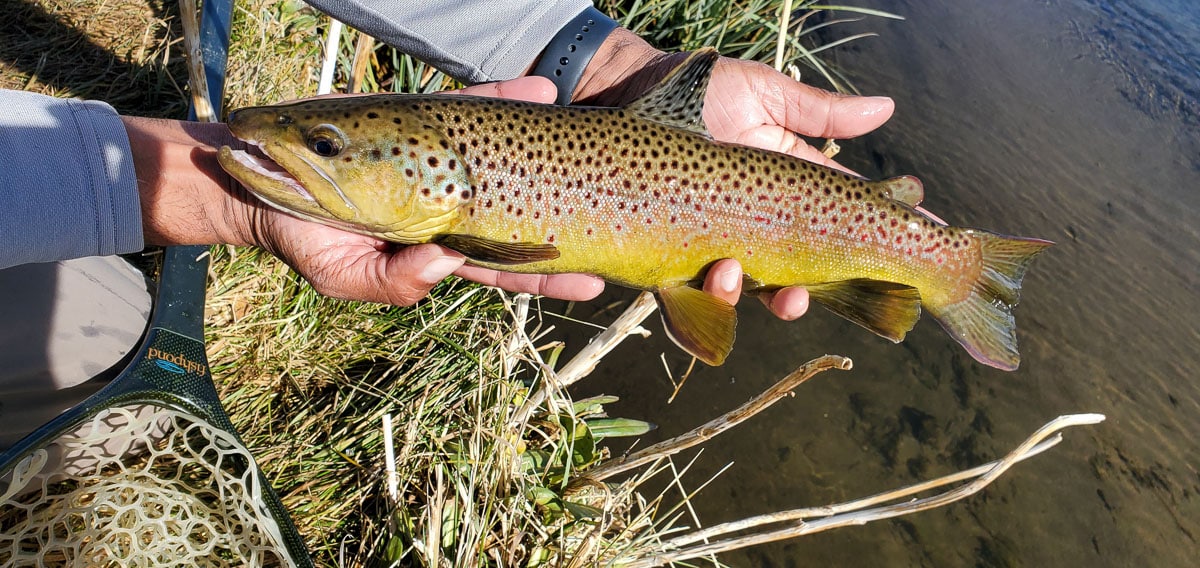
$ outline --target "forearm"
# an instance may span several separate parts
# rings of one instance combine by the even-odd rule
[[[247,212],[254,209],[241,206],[250,198],[219,165],[216,158],[217,150],[223,145],[238,145],[224,124],[216,123],[209,124],[122,116],[134,157],[140,196],[142,225],[145,243],[149,245],[219,244],[252,245],[247,229]]]

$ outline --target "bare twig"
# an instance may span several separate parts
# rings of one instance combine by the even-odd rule
[[[205,74],[199,35],[198,9],[195,0],[181,0],[180,5],[181,22],[184,30],[185,46],[187,57],[190,84],[193,107],[199,122],[213,122],[217,120],[216,113],[209,97],[209,90]]]
[[[351,68],[351,78],[348,93],[358,93],[362,92],[362,86],[365,76],[367,67],[375,46],[375,42],[374,38],[367,34],[360,31],[356,40],[355,51]]]
[[[633,454],[608,461],[588,471],[575,481],[599,481],[681,451],[699,444],[741,423],[767,408],[815,375],[829,369],[849,370],[852,364],[850,359],[834,355],[826,355],[808,362],[782,379],[770,388],[741,406],[682,435],[645,448]]]
[[[543,366],[542,386],[527,399],[510,421],[510,425],[520,425],[526,423],[539,406],[546,400],[549,392],[566,387],[592,372],[601,359],[627,337],[634,334],[646,336],[650,333],[639,325],[657,308],[652,294],[644,291],[611,325],[592,339],[590,343],[558,371]],[[523,326],[517,330],[520,336],[524,336]]]
[[[1062,416],[1046,424],[1001,460],[969,471],[977,475],[973,481],[950,490],[924,498],[871,508],[861,508],[874,503],[897,500],[926,489],[954,482],[967,476],[968,472],[962,472],[946,477],[868,498],[834,506],[777,513],[711,527],[663,542],[659,551],[621,564],[624,568],[646,568],[784,539],[793,538],[846,526],[860,525],[870,522],[918,512],[946,505],[977,493],[1018,462],[1056,444],[1061,437],[1058,431],[1072,426],[1096,424],[1105,419],[1099,413]],[[778,527],[760,532],[692,546],[687,545],[699,541],[781,523]],[[812,521],[802,520],[813,516],[822,518]],[[829,514],[836,511],[847,511],[839,514]]]
[[[557,372],[559,381],[564,386],[569,386],[591,373],[602,358],[628,336],[636,334],[646,337],[650,332],[639,325],[656,310],[656,303],[651,292],[642,292],[637,298],[609,327],[592,339],[590,343]]]

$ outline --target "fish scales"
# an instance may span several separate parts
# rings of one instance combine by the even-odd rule
[[[466,141],[458,154],[468,166],[475,198],[460,229],[489,239],[556,244],[562,256],[550,262],[565,270],[610,274],[615,281],[644,289],[690,281],[716,258],[737,258],[749,276],[768,285],[800,285],[862,277],[890,280],[922,287],[939,265],[949,272],[966,272],[946,293],[960,298],[977,275],[979,247],[955,229],[942,227],[889,198],[874,184],[825,168],[755,148],[714,144],[701,136],[647,121],[634,121],[623,110],[600,108],[574,109],[505,102],[493,113],[491,101],[447,101],[426,100],[450,138]],[[545,269],[532,263],[510,269],[535,272]],[[664,234],[671,234],[670,246],[664,246]],[[619,265],[609,271],[606,262]]]
[[[301,216],[402,243],[439,242],[465,252],[475,264],[531,273],[586,272],[623,285],[658,292],[671,338],[709,363],[720,363],[732,340],[732,330],[711,329],[708,320],[732,319],[731,311],[688,292],[714,260],[736,258],[756,288],[802,285],[830,309],[890,339],[901,340],[925,306],[978,360],[1002,368],[1015,368],[1017,359],[1011,310],[1028,260],[1049,243],[942,225],[914,208],[922,193],[914,177],[869,181],[778,153],[710,140],[698,122],[710,56],[695,55],[648,95],[626,108],[566,107],[468,96],[396,95],[335,98],[238,111],[230,120],[234,133],[258,147],[294,179],[274,172],[270,183],[247,171],[246,161],[222,155],[222,164],[267,202]]]

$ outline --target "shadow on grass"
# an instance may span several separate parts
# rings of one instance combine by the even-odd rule
[[[186,115],[186,70],[176,3],[163,0],[118,0],[106,3],[80,2],[60,2],[53,0],[0,0],[0,75],[0,88],[35,91],[48,94],[106,101],[122,113],[146,116],[181,118]]]

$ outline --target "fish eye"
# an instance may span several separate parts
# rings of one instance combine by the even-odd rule
[[[345,139],[343,134],[335,127],[323,124],[315,127],[309,130],[305,137],[305,141],[308,149],[319,156],[328,158],[337,156],[341,153],[345,146]]]

